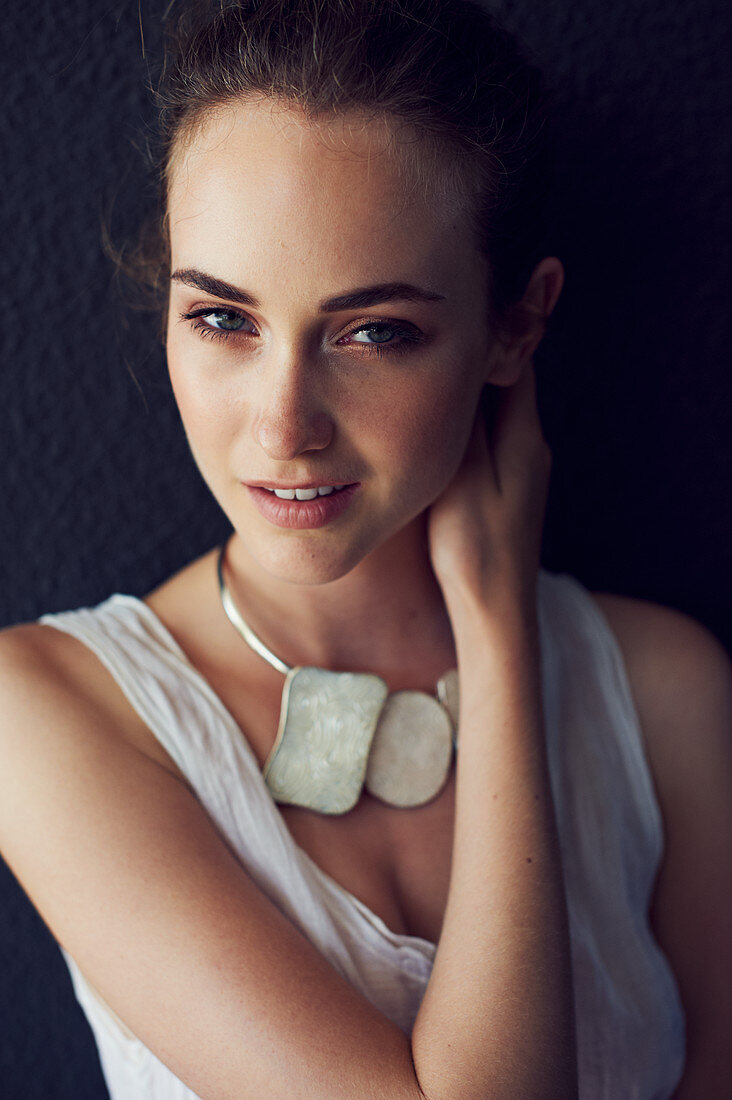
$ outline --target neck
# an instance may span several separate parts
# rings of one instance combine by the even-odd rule
[[[434,680],[455,664],[454,644],[444,600],[429,560],[425,516],[419,517],[338,580],[318,585],[294,585],[271,576],[250,557],[236,534],[228,544],[226,581],[237,607],[254,631],[282,659],[292,665],[313,665],[340,671],[370,671],[382,676],[394,691],[399,686],[429,689]]]

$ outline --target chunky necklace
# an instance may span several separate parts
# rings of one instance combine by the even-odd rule
[[[315,667],[291,667],[271,652],[247,624],[236,607],[223,578],[224,544],[218,553],[217,568],[221,599],[226,616],[247,644],[285,678],[277,736],[263,769],[264,780],[276,802],[297,805],[328,814],[345,814],[358,802],[363,788],[385,803],[402,808],[419,806],[433,799],[444,786],[452,766],[458,718],[458,670],[448,671],[437,683],[437,698],[420,691],[403,690],[389,693],[386,683],[375,674],[335,672]]]

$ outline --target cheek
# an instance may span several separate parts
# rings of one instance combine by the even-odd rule
[[[414,457],[416,468],[416,479],[426,497],[425,505],[431,503],[442,493],[454,476],[463,458],[469,437],[473,418],[472,404],[467,397],[459,408],[437,408],[419,424],[414,447]]]
[[[192,450],[196,453],[197,445],[214,446],[225,442],[240,422],[240,409],[236,420],[235,413],[238,408],[231,385],[211,367],[210,358],[197,363],[195,353],[187,348],[185,355],[169,341],[168,350],[168,368],[171,385],[181,418]]]
[[[471,432],[482,382],[457,362],[444,364],[434,374],[383,396],[379,403],[378,416],[372,418],[377,433],[382,467],[385,463],[400,486],[400,496],[412,499],[418,495],[424,508],[440,495],[454,475],[463,457]]]
[[[230,480],[231,455],[235,445],[237,433],[241,430],[241,411],[224,386],[213,384],[210,378],[189,369],[189,359],[185,358],[185,369],[179,369],[174,355],[169,360],[169,372],[171,384],[191,455],[203,479],[223,507],[223,494]]]

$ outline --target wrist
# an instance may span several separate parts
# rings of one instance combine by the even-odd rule
[[[463,599],[458,607],[449,607],[459,670],[466,672],[478,665],[484,668],[487,661],[491,667],[502,668],[510,673],[530,667],[538,667],[539,655],[539,631],[536,604],[524,598],[513,600],[493,600],[490,605],[475,600]],[[475,674],[482,678],[483,674],[476,669]]]
[[[443,587],[443,593],[455,636],[463,631],[512,632],[522,629],[532,631],[536,628],[538,616],[537,603],[537,574],[530,578],[513,576],[505,574],[498,578],[494,578],[489,585],[468,585],[459,581]]]

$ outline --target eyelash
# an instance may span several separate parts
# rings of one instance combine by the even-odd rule
[[[379,357],[388,354],[404,354],[425,341],[425,336],[417,330],[408,329],[383,318],[362,324],[343,335],[350,337],[358,333],[372,329],[387,328],[400,337],[399,343],[391,344],[356,344],[358,348],[368,349],[368,354],[375,354]],[[246,315],[233,308],[219,309],[203,308],[180,314],[181,321],[191,322],[191,328],[202,338],[227,340],[233,336],[252,335],[238,330],[230,330],[218,329],[205,323],[204,317],[214,314],[224,314],[250,321]]]

